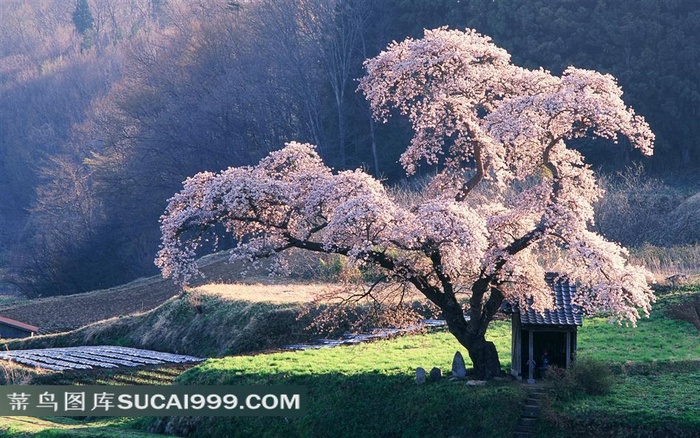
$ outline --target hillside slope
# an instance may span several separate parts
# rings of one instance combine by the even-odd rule
[[[0,307],[0,315],[40,327],[40,333],[54,333],[70,331],[100,321],[115,317],[150,311],[183,291],[170,280],[156,276],[136,280],[126,284],[107,289],[72,295],[33,299]],[[205,257],[199,261],[204,276],[194,286],[212,282],[226,282],[241,281],[242,268],[226,263],[227,257],[225,253]],[[252,282],[262,281],[254,276]]]
[[[118,316],[151,310],[180,292],[174,284],[152,277],[114,288],[73,295],[30,300],[20,303],[0,308],[0,315],[40,327],[40,333],[51,333],[69,331],[99,321]]]

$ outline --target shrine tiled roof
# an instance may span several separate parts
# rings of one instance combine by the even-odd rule
[[[546,276],[546,282],[551,288],[554,295],[555,304],[553,309],[547,309],[542,313],[532,310],[529,305],[521,306],[526,308],[520,310],[520,316],[521,324],[531,326],[535,325],[554,326],[582,326],[583,310],[572,302],[576,292],[576,285],[570,283],[567,279],[559,278],[556,274],[548,273]]]

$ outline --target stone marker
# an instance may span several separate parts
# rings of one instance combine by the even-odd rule
[[[420,367],[419,366],[416,370],[415,375],[415,383],[418,384],[422,384],[426,382],[426,372],[424,368]]]
[[[476,380],[471,380],[467,381],[467,383],[468,386],[485,386],[487,382],[486,381]]]
[[[436,382],[440,380],[441,380],[442,376],[441,368],[433,367],[431,370],[429,375],[432,382]]]
[[[454,356],[452,364],[452,375],[453,377],[461,379],[466,377],[467,373],[465,364],[464,359],[461,353],[457,351]]]

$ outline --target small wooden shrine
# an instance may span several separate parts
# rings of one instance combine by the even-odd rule
[[[562,368],[568,368],[575,359],[577,344],[577,328],[582,325],[583,310],[572,303],[576,292],[576,286],[565,279],[560,278],[554,273],[548,273],[545,280],[551,289],[554,296],[554,308],[546,310],[542,313],[532,310],[527,303],[511,306],[512,318],[512,348],[511,373],[520,380],[526,378],[529,383],[534,383],[535,379],[541,378],[548,367],[555,366]]]

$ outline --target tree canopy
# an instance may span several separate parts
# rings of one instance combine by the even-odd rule
[[[476,28],[512,55],[514,64],[529,68],[541,67],[559,76],[571,65],[614,75],[625,92],[625,102],[643,114],[656,133],[654,156],[645,157],[623,137],[618,148],[584,138],[568,142],[615,188],[616,174],[632,164],[645,167],[644,180],[656,176],[670,195],[650,189],[634,194],[613,189],[604,197],[607,213],[598,216],[597,229],[608,238],[632,247],[695,244],[699,238],[691,224],[700,158],[698,112],[699,3],[670,0],[528,0],[471,1],[359,0],[263,0],[232,2],[228,0],[136,0],[122,1],[86,0],[4,0],[0,2],[0,170],[0,248],[4,285],[10,282],[29,296],[76,293],[113,286],[157,273],[152,261],[159,242],[158,218],[183,179],[198,172],[252,164],[290,140],[312,143],[328,167],[343,170],[361,167],[390,185],[403,185],[406,174],[398,160],[413,134],[409,117],[395,117],[385,125],[372,119],[368,101],[356,89],[356,80],[364,74],[362,60],[376,56],[390,41],[421,36],[425,27]],[[433,167],[416,165],[416,176],[430,175]],[[85,33],[79,33],[73,14],[79,12]]]
[[[334,172],[324,164],[313,145],[291,142],[253,166],[233,167],[218,173],[202,172],[189,179],[173,198],[161,220],[162,246],[156,262],[165,274],[186,283],[196,273],[197,248],[211,233],[232,235],[238,242],[231,259],[252,261],[268,257],[283,258],[285,249],[294,248],[346,255],[353,263],[379,266],[392,281],[414,287],[441,310],[451,332],[467,348],[480,378],[492,378],[501,372],[495,346],[484,338],[486,329],[504,301],[521,302],[528,298],[538,310],[552,303],[544,272],[555,268],[564,277],[579,284],[577,303],[590,311],[605,310],[633,323],[642,315],[648,315],[653,298],[645,269],[627,264],[625,249],[590,230],[594,220],[592,204],[601,196],[593,172],[567,143],[576,138],[594,136],[616,141],[620,135],[645,154],[652,154],[654,135],[645,121],[621,100],[622,92],[612,76],[570,67],[560,75],[514,65],[506,51],[473,30],[460,31],[441,28],[425,31],[424,37],[390,44],[385,51],[365,62],[367,73],[359,83],[377,118],[385,120],[393,109],[409,119],[415,133],[400,162],[410,175],[424,162],[439,169],[418,200],[403,202],[392,197],[380,181],[361,170]],[[559,253],[555,266],[549,266],[541,255]],[[465,310],[460,302],[460,295],[469,300]]]

